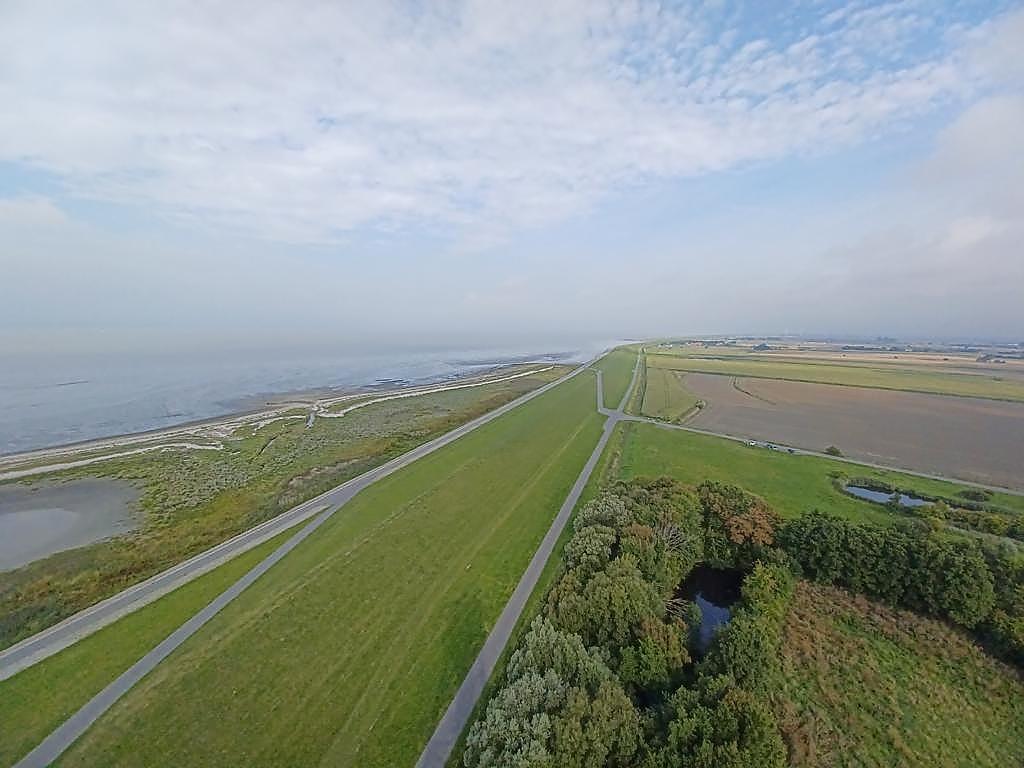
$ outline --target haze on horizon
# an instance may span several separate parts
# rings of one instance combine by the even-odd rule
[[[525,340],[752,332],[1024,340],[1024,8],[1008,2],[805,2],[770,11],[765,4],[612,2],[480,3],[337,2],[161,3],[104,2],[94,5],[14,0],[0,6],[0,351],[134,349],[239,343],[514,343]]]

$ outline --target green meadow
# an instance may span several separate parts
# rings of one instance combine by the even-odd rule
[[[637,358],[637,349],[630,347],[620,347],[611,351],[595,364],[596,368],[603,372],[604,407],[611,409],[617,408],[623,398],[632,379],[633,371]]]
[[[39,743],[53,730],[140,658],[268,555],[298,529],[285,532],[242,554],[133,613],[122,618],[60,652],[0,682],[0,765],[11,765]]]
[[[902,489],[953,497],[968,486],[928,479],[815,456],[792,455],[759,447],[751,447],[741,442],[680,430],[665,429],[652,424],[627,423],[619,425],[608,449],[617,453],[612,478],[654,477],[668,475],[691,485],[710,479],[736,484],[762,497],[785,517],[793,517],[815,508],[855,520],[889,524],[896,518],[883,506],[851,497],[837,488],[836,477],[872,478],[894,484]],[[1024,496],[995,493],[992,502],[1009,509],[1024,512]]]
[[[412,765],[455,691],[599,437],[603,420],[594,410],[594,374],[586,372],[366,489],[192,638],[102,718],[61,760],[61,765],[152,765],[215,764],[229,754],[235,764],[377,766]]]

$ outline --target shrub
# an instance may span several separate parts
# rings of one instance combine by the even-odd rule
[[[925,529],[891,528],[885,529],[851,523],[816,511],[788,523],[780,532],[779,543],[809,578],[825,583],[836,583],[916,610],[947,617],[968,628],[973,628],[991,612],[996,601],[992,574],[977,543],[947,539],[932,533],[925,524]]]
[[[510,661],[506,684],[490,701],[483,717],[473,725],[468,736],[463,760],[467,768],[488,767],[519,768],[523,766],[612,767],[633,765],[641,742],[639,715],[613,674],[595,653],[586,649],[579,637],[558,631],[548,622],[536,618],[522,644]]]

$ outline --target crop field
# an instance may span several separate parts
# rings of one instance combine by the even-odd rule
[[[191,765],[216,763],[228,753],[236,764],[412,766],[599,437],[603,420],[594,410],[594,375],[585,373],[366,489],[202,630],[102,718],[63,758],[60,765]]]
[[[180,625],[211,601],[294,533],[293,529],[282,533],[54,655],[0,682],[0,721],[5,725],[0,731],[0,765],[11,765],[38,744],[55,728]]]
[[[646,373],[644,393],[641,410],[641,414],[673,422],[678,421],[696,407],[698,399],[686,386],[687,374],[665,368],[647,368]]]
[[[871,478],[937,496],[956,497],[965,487],[957,484],[920,478],[892,471],[878,470],[820,457],[793,455],[761,448],[753,448],[732,440],[636,423],[619,425],[608,450],[618,455],[609,466],[609,480],[668,475],[690,485],[709,479],[737,484],[762,497],[785,517],[794,517],[812,509],[831,512],[852,520],[891,524],[896,518],[882,506],[851,497],[838,489],[834,477],[853,476]],[[993,494],[993,502],[1008,509],[1024,513],[1024,495]]]
[[[565,373],[564,367],[527,377],[489,385],[384,402],[353,411],[342,418],[320,419],[308,430],[303,420],[278,421],[260,429],[244,428],[219,451],[159,452],[108,461],[83,468],[40,476],[39,481],[89,477],[106,477],[128,481],[142,490],[138,513],[142,520],[137,532],[85,547],[69,550],[3,574],[0,584],[0,647],[8,646],[120,590],[298,504]]]
[[[630,347],[621,347],[611,351],[596,363],[595,367],[603,372],[604,406],[610,409],[617,408],[626,392],[632,377],[633,371],[637,358],[637,349]]]
[[[1022,764],[1024,753],[1024,686],[1018,672],[987,655],[963,633],[942,622],[855,596],[835,588],[800,582],[784,628],[781,693],[774,705],[790,748],[790,764],[799,768],[825,766],[903,766],[925,768],[1001,768]]]
[[[973,398],[963,398],[894,391],[693,373],[686,375],[689,388],[707,404],[688,424],[707,430],[821,451],[834,444],[847,456],[868,462],[899,466],[918,471],[1024,490],[1024,404]]]
[[[889,365],[871,365],[838,363],[821,361],[791,362],[762,358],[750,359],[736,355],[718,357],[660,354],[648,354],[647,369],[660,368],[705,373],[774,379],[952,395],[1024,402],[1024,379],[990,372],[966,373],[947,372],[922,366],[900,367]]]

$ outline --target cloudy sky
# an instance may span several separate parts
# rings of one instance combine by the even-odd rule
[[[0,0],[0,348],[268,342],[411,339],[424,341],[749,332],[1024,338],[1024,7],[1002,2],[607,3],[596,0],[501,2],[72,2]]]

